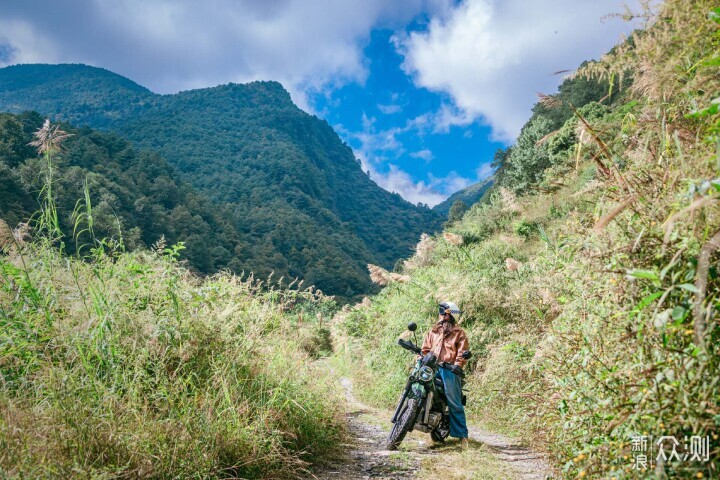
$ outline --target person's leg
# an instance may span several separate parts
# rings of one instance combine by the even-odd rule
[[[468,438],[468,433],[465,412],[462,403],[462,394],[461,379],[456,375],[447,369],[441,368],[439,372],[443,382],[449,409],[450,417],[450,436],[458,438]]]

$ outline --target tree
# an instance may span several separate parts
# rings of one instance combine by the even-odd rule
[[[458,200],[454,202],[449,211],[448,222],[455,222],[461,220],[469,208],[466,203],[461,200]]]
[[[541,181],[544,173],[550,164],[547,142],[538,145],[538,141],[551,132],[551,122],[542,116],[539,116],[524,126],[506,162],[505,172],[503,176],[503,186],[507,187],[516,193],[526,193]]]

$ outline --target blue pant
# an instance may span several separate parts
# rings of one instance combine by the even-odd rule
[[[462,391],[461,378],[445,368],[440,368],[437,375],[443,381],[445,393],[448,402],[450,421],[450,436],[458,438],[468,438],[468,432],[464,407],[462,404]]]

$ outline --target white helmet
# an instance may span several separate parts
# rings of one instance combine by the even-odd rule
[[[444,314],[447,310],[456,319],[458,318],[461,312],[456,303],[444,301],[439,304],[440,314]]]

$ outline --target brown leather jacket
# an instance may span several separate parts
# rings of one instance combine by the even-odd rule
[[[468,342],[466,334],[463,329],[454,324],[448,334],[444,336],[442,321],[438,321],[425,336],[422,346],[422,356],[431,351],[435,354],[440,362],[446,362],[463,367],[467,361],[460,356],[468,349]]]

